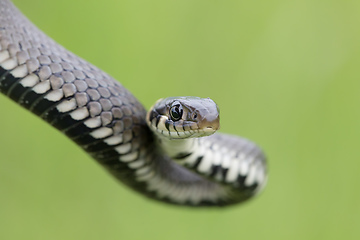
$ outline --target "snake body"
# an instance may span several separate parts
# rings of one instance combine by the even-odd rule
[[[68,51],[47,36],[29,21],[9,0],[0,0],[0,91],[20,105],[37,115],[66,135],[95,159],[120,181],[147,197],[172,204],[194,206],[223,206],[242,202],[253,196],[263,188],[266,182],[266,162],[262,151],[251,141],[238,137],[222,134],[215,134],[201,138],[160,140],[165,150],[159,150],[159,137],[150,130],[152,120],[148,120],[149,126],[146,121],[146,111],[139,101],[122,85],[104,72]],[[171,155],[170,149],[174,149],[177,154]],[[164,126],[155,121],[157,128]]]

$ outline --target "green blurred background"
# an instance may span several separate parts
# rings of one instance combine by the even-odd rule
[[[213,98],[221,108],[222,131],[237,134],[252,139],[262,146],[269,158],[270,176],[268,185],[263,194],[245,204],[224,209],[195,209],[174,207],[148,200],[119,184],[80,149],[54,129],[1,95],[0,156],[0,239],[88,239],[151,239],[164,240],[205,239],[209,240],[222,239],[359,239],[360,235],[360,146],[360,115],[359,110],[360,94],[360,1],[268,0],[252,1],[230,0],[77,0],[50,1],[46,0],[13,0],[16,4],[36,25],[67,48],[106,71],[128,88],[148,108],[159,97],[178,95],[195,95]]]

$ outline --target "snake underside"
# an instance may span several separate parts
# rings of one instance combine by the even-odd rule
[[[231,168],[234,164],[219,163],[215,166],[213,175],[204,174],[198,171],[199,162],[191,166],[181,166],[157,149],[154,138],[145,121],[146,111],[136,98],[118,82],[104,72],[68,51],[48,37],[35,26],[8,0],[0,0],[0,91],[17,103],[35,114],[65,134],[94,158],[119,180],[140,193],[157,200],[181,205],[200,206],[204,205],[219,206],[241,202],[256,194],[266,182],[266,166],[264,154],[255,144],[242,138],[216,134],[209,137],[207,141],[209,151],[216,155],[216,148],[223,146],[233,146],[232,158],[245,166],[248,170],[244,172],[236,170],[239,175],[233,182],[226,181],[228,172],[235,172]],[[250,175],[254,179],[251,184],[247,184]]]

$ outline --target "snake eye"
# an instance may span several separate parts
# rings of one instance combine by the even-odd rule
[[[170,110],[170,114],[171,118],[173,121],[177,121],[180,120],[183,114],[183,108],[182,110],[181,106],[175,105],[177,106],[173,106]]]

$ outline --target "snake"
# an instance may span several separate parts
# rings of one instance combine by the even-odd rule
[[[57,129],[78,145],[119,181],[144,196],[162,202],[182,206],[229,206],[243,202],[257,195],[267,183],[267,161],[264,153],[260,147],[250,140],[233,135],[216,132],[220,127],[219,109],[216,103],[209,98],[189,97],[171,97],[159,99],[148,112],[139,101],[119,82],[106,73],[62,47],[40,30],[18,10],[10,0],[0,0],[0,92]]]

